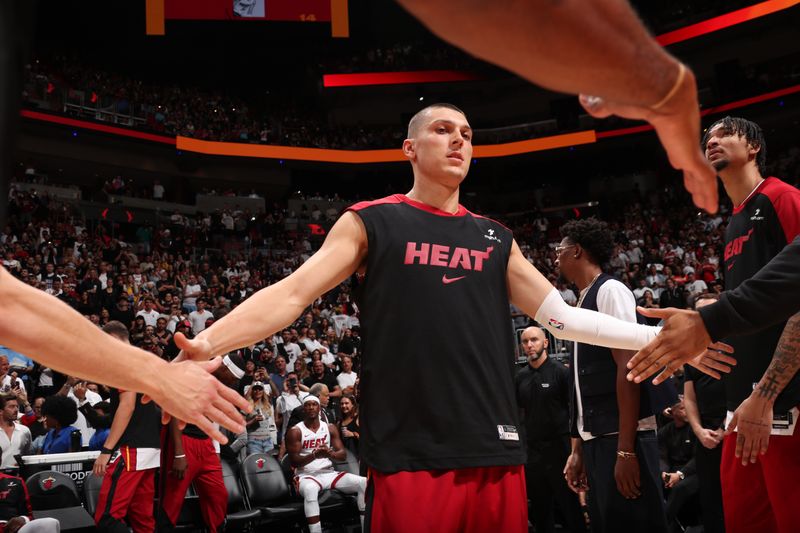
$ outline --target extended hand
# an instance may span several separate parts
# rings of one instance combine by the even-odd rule
[[[667,153],[670,162],[673,167],[683,172],[685,189],[691,194],[696,206],[714,214],[718,209],[718,198],[716,173],[700,151],[700,118],[695,76],[687,67],[685,74],[673,96],[658,109],[615,102],[592,96],[580,95],[580,104],[595,118],[603,118],[613,115],[631,119],[644,120],[652,125]]]
[[[208,361],[212,356],[212,348],[210,343],[203,338],[188,339],[181,331],[174,334],[174,341],[176,345],[181,351],[178,357],[179,360],[188,359],[199,361]]]
[[[234,390],[224,385],[211,374],[222,364],[221,358],[217,357],[212,360],[200,363],[189,361],[175,362],[160,366],[159,371],[153,375],[155,382],[150,393],[143,401],[153,400],[160,405],[165,414],[173,416],[179,420],[196,425],[209,436],[223,444],[227,442],[227,438],[213,425],[214,421],[237,435],[244,431],[244,419],[239,410],[249,414],[252,409],[247,401]]]
[[[767,452],[772,424],[773,410],[772,412],[773,403],[754,392],[744,401],[739,406],[734,413],[730,424],[726,431],[726,435],[737,432],[735,455],[742,460],[742,466],[749,462],[756,463],[759,455],[763,455]]]
[[[734,348],[724,343],[711,343],[710,337],[698,312],[673,308],[657,309],[646,309],[638,306],[637,311],[648,317],[660,318],[664,320],[661,332],[648,344],[633,356],[627,365],[629,369],[628,379],[639,383],[663,368],[664,369],[653,381],[654,385],[664,381],[683,364],[688,362],[702,371],[718,379],[720,375],[714,370],[730,371],[725,369],[726,365],[736,365],[736,360],[724,352],[732,353]],[[700,361],[693,361],[699,357]]]

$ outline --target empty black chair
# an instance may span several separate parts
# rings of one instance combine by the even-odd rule
[[[85,507],[91,516],[95,516],[100,492],[102,486],[103,478],[95,476],[94,474],[91,474],[85,478],[83,488]]]
[[[346,458],[342,461],[333,461],[335,471],[346,472],[355,475],[360,475],[360,470],[359,463],[357,458],[351,451],[346,449]]]
[[[26,482],[33,510],[47,510],[81,506],[81,500],[75,483],[68,475],[56,471],[49,470],[37,472],[29,477]]]
[[[236,472],[238,465],[232,465],[226,460],[221,460],[223,479],[228,495],[228,506],[226,520],[226,531],[238,530],[242,527],[254,522],[260,518],[262,513],[259,509],[248,509],[246,505]]]
[[[30,476],[26,481],[34,518],[53,518],[59,521],[62,531],[90,531],[95,529],[94,519],[82,505],[76,485],[68,475],[55,471],[40,471]]]

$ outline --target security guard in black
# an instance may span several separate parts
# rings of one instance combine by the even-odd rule
[[[523,332],[521,342],[529,363],[515,375],[515,392],[524,425],[524,435],[527,449],[526,482],[530,503],[530,518],[538,533],[547,533],[555,531],[554,510],[556,503],[560,508],[569,530],[576,533],[585,531],[585,524],[577,495],[570,490],[562,473],[570,451],[569,428],[569,370],[565,365],[547,356],[548,341],[543,330],[537,327],[529,327]]]

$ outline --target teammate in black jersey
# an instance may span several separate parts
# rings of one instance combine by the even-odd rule
[[[428,106],[413,117],[402,149],[413,168],[414,184],[410,192],[352,206],[334,225],[320,250],[289,277],[260,291],[192,340],[176,337],[187,355],[199,361],[255,342],[291,323],[315,299],[357,271],[365,273],[362,308],[363,356],[361,384],[362,458],[371,470],[372,501],[368,504],[366,526],[374,531],[426,531],[435,523],[438,531],[527,530],[523,461],[513,389],[513,342],[509,329],[509,300],[560,338],[638,350],[657,332],[654,328],[623,322],[608,316],[567,306],[552,285],[524,258],[510,231],[498,222],[471,213],[459,204],[459,189],[472,161],[472,130],[464,114],[450,104]],[[403,398],[388,392],[392,390],[403,390]]]
[[[726,436],[723,443],[721,477],[726,529],[729,533],[740,531],[791,531],[795,529],[795,503],[800,500],[800,486],[795,481],[800,475],[800,463],[796,460],[800,447],[800,430],[796,429],[800,400],[800,316],[796,315],[787,322],[781,322],[753,334],[736,336],[728,341],[735,347],[738,364],[725,381],[728,414]],[[765,178],[766,146],[761,127],[743,118],[725,117],[707,129],[704,141],[707,157],[717,170],[734,208],[726,232],[724,268],[726,290],[732,290],[754,275],[800,234],[800,191],[774,177]]]

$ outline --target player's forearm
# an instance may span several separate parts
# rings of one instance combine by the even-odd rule
[[[544,299],[535,314],[535,320],[558,338],[612,348],[618,348],[628,350],[639,350],[654,338],[661,328],[623,321],[608,315],[584,309],[571,307],[566,304],[556,290],[552,289]]]
[[[260,342],[272,333],[288,325],[301,314],[311,302],[311,298],[305,298],[291,290],[291,284],[285,280],[260,290],[242,303],[221,319],[200,333],[197,337],[207,340],[212,345],[212,355],[222,355],[239,348]]]
[[[562,92],[592,94],[622,103],[649,106],[659,102],[670,90],[678,76],[677,62],[654,41],[625,0],[498,0],[491,2],[483,0],[398,0],[413,14],[420,18],[434,33],[480,58],[504,67],[539,85]]]
[[[618,450],[633,452],[635,448],[635,439],[638,426],[638,418],[640,403],[640,385],[627,381],[627,362],[634,353],[624,350],[613,350],[614,358],[618,368],[616,378],[616,384],[617,402],[619,414],[619,425]]]
[[[183,445],[182,436],[182,432],[176,419],[171,419],[169,426],[170,437],[172,441],[174,449],[174,457],[185,456]]]
[[[115,414],[107,437],[104,444],[104,447],[112,450],[116,448],[128,425],[135,409],[136,393],[130,392],[124,392],[120,394],[120,402]],[[132,398],[126,398],[127,395],[132,395]]]
[[[781,393],[800,368],[800,312],[789,319],[780,338],[771,362],[755,389],[753,393],[762,399],[773,403],[776,397]]]
[[[3,344],[30,357],[43,365],[59,372],[115,387],[151,394],[155,382],[159,383],[158,377],[159,369],[167,363],[153,355],[126,344],[104,333],[78,313],[60,300],[20,282],[0,267],[0,298],[3,308],[0,318],[0,338]]]

